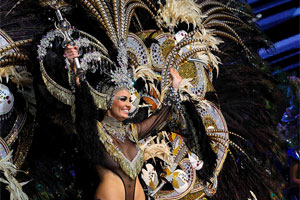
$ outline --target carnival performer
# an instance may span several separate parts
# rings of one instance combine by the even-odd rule
[[[230,144],[248,157],[245,152],[229,139],[229,134],[237,135],[228,131],[226,123],[220,111],[220,106],[213,104],[214,98],[209,98],[215,91],[211,84],[213,77],[213,69],[218,69],[219,59],[212,52],[218,52],[217,46],[222,42],[213,36],[213,30],[208,29],[216,24],[226,28],[227,24],[216,23],[210,19],[204,20],[208,24],[203,25],[199,17],[201,10],[193,1],[185,1],[185,6],[168,6],[178,1],[173,1],[157,8],[153,4],[133,1],[91,1],[85,0],[79,3],[83,8],[93,15],[93,19],[100,23],[100,28],[89,32],[94,35],[99,34],[96,39],[83,31],[72,29],[70,23],[60,18],[62,26],[53,31],[49,31],[45,37],[41,40],[38,51],[42,76],[44,82],[48,90],[52,95],[65,104],[72,106],[73,115],[81,147],[81,151],[92,167],[97,169],[100,182],[95,198],[106,199],[143,199],[140,185],[136,178],[140,171],[143,160],[142,152],[136,144],[139,139],[153,132],[157,133],[164,124],[174,125],[168,121],[168,113],[173,114],[173,108],[183,115],[186,126],[177,133],[188,139],[183,141],[171,131],[167,132],[172,145],[172,155],[175,161],[165,168],[163,176],[158,175],[162,180],[158,180],[151,186],[148,175],[153,172],[148,166],[144,178],[150,194],[158,199],[178,199],[182,198],[193,199],[215,195],[218,183],[218,176],[227,154]],[[157,109],[162,102],[163,106],[152,117],[141,123],[130,125],[125,125],[121,122],[128,117],[129,110],[135,107],[151,106],[147,113],[142,113],[143,117],[148,117],[149,113]],[[178,69],[185,78],[191,78],[192,82],[187,82],[185,88],[181,87],[180,94],[185,100],[178,106],[176,89],[168,86],[170,77],[173,73],[172,67]],[[128,101],[130,97],[128,93],[133,91],[132,82],[140,80],[146,83],[139,87],[137,94],[139,101],[131,106]],[[64,69],[63,65],[57,65],[56,61],[63,60],[61,50],[65,48],[65,44],[69,42],[78,47],[68,47],[65,53],[65,68],[69,74],[56,72]],[[192,32],[181,30],[180,26],[175,29],[176,24],[184,21],[188,24],[194,24],[195,28]],[[170,192],[167,197],[158,193],[167,182],[171,184],[175,191]],[[147,10],[155,20],[153,27],[140,11],[137,7]],[[194,16],[188,19],[180,17],[195,7]],[[173,13],[178,13],[178,17],[175,22],[168,20],[173,18]],[[204,2],[201,6],[215,4],[215,2]],[[222,9],[233,10],[218,4]],[[180,8],[180,12],[175,11],[170,8]],[[248,197],[249,193],[248,187],[244,192]],[[245,50],[250,53],[245,45],[241,43]],[[75,60],[76,69],[73,60],[76,56],[80,58]],[[166,102],[162,101],[162,96],[166,96]],[[134,78],[130,80],[126,79],[127,75]],[[59,15],[59,7],[54,7]],[[168,29],[168,33],[163,32],[163,28]],[[163,95],[164,91],[168,91],[169,95]],[[140,114],[137,110],[130,113]],[[115,176],[115,180],[107,175]],[[108,79],[102,77],[108,75]],[[216,152],[218,156],[217,165]]]
[[[94,163],[99,176],[100,182],[95,195],[95,199],[108,200],[134,200],[145,200],[145,194],[137,176],[140,172],[144,161],[144,156],[142,151],[137,145],[138,140],[147,136],[153,131],[158,131],[167,119],[168,114],[171,110],[175,102],[171,105],[166,103],[158,112],[142,122],[134,124],[124,125],[123,121],[127,119],[131,108],[130,97],[130,88],[120,85],[103,83],[101,86],[101,92],[108,95],[108,110],[97,116],[97,122],[92,113],[96,110],[93,106],[92,100],[89,96],[87,86],[84,81],[77,81],[76,102],[76,118],[77,130],[81,138],[85,150],[90,160]],[[172,78],[172,84],[166,98],[170,100],[172,95],[177,96],[177,92],[182,79],[177,70],[170,68],[170,74]],[[77,47],[72,46],[68,46],[65,55],[72,66],[74,58],[78,57]],[[172,100],[179,101],[176,98]],[[91,102],[87,103],[90,98]]]

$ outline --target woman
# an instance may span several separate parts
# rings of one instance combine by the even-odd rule
[[[157,131],[161,126],[162,123],[166,121],[168,114],[171,110],[172,106],[164,105],[163,108],[149,118],[139,123],[124,126],[123,121],[127,119],[131,108],[129,88],[121,87],[113,84],[109,85],[105,84],[102,85],[101,92],[105,93],[109,96],[108,105],[111,104],[106,112],[102,112],[100,116],[92,113],[96,110],[88,100],[91,96],[86,88],[86,83],[78,78],[76,80],[77,87],[76,96],[76,119],[77,131],[83,144],[83,148],[89,158],[95,165],[100,181],[95,194],[95,199],[108,200],[145,200],[145,194],[137,176],[139,174],[144,161],[142,151],[137,145],[137,141],[146,136],[153,131]],[[168,90],[167,97],[171,93],[176,96],[180,84],[182,80],[179,74],[175,69],[171,68],[170,72],[172,79],[172,87]],[[76,47],[72,46],[68,46],[65,52],[65,56],[74,67],[74,58],[78,57],[78,52]],[[93,120],[94,117],[98,118],[97,122]],[[73,68],[76,74],[76,67]]]

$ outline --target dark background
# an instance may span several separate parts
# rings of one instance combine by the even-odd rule
[[[300,64],[299,60],[300,52],[300,41],[299,26],[300,22],[299,18],[300,14],[300,10],[299,6],[300,2],[299,0],[248,0],[248,2],[253,9],[253,13],[258,17],[257,23],[262,30],[266,35],[269,41],[273,43],[273,47],[267,50],[268,51],[262,50],[259,51],[260,56],[269,63],[270,70],[273,72],[273,75],[277,75],[282,72],[286,72],[290,75],[295,75],[299,77],[299,68]]]

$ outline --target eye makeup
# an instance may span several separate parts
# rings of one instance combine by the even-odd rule
[[[115,96],[115,98],[123,102],[127,101],[128,97],[126,96]],[[130,100],[130,99],[129,98],[129,100]]]

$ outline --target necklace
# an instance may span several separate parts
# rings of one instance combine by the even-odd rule
[[[126,129],[126,128],[123,124],[123,123],[119,121],[112,117],[106,116],[105,116],[102,122],[103,127],[106,131],[108,133],[123,143],[125,142],[125,138],[127,134]]]

